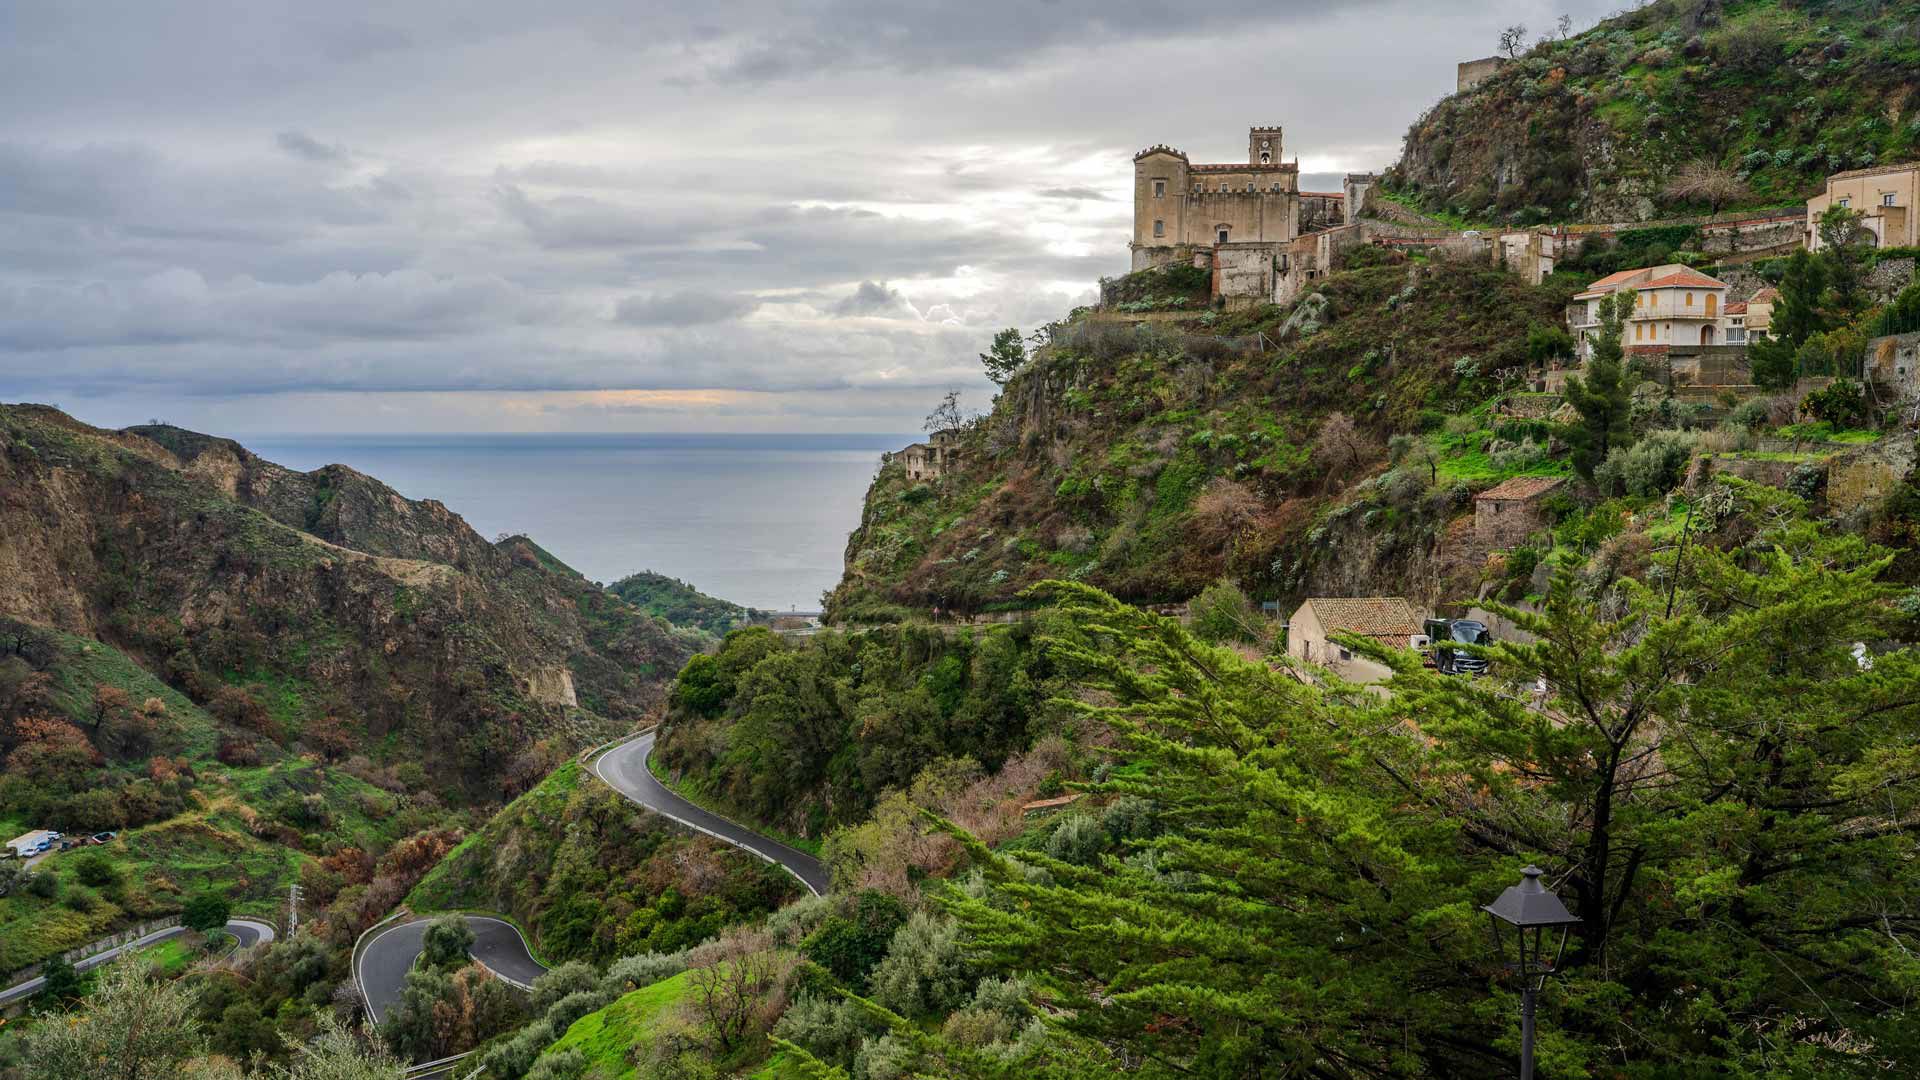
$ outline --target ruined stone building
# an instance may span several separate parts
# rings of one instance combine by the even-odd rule
[[[952,430],[934,432],[927,442],[914,443],[888,456],[887,460],[900,462],[910,480],[918,481],[939,479],[946,471],[957,463],[960,457],[959,432]]]

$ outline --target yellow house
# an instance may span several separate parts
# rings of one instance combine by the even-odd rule
[[[1828,176],[1826,191],[1807,201],[1807,232],[1809,250],[1818,250],[1822,247],[1818,229],[1819,218],[1832,206],[1848,207],[1862,213],[1861,225],[1874,235],[1876,247],[1913,246],[1920,242],[1914,208],[1920,200],[1920,162],[1848,171]]]
[[[1627,350],[1725,344],[1723,328],[1728,284],[1678,263],[1658,266],[1618,272],[1600,279],[1572,299],[1569,321],[1580,342],[1580,355],[1583,360],[1591,357],[1591,340],[1599,327],[1599,307],[1603,298],[1627,288],[1635,292],[1634,306],[1623,329],[1622,344]]]

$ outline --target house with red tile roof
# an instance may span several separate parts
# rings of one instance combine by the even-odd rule
[[[1591,357],[1592,339],[1599,329],[1600,301],[1617,292],[1631,289],[1635,294],[1634,306],[1623,329],[1623,345],[1628,351],[1663,352],[1675,346],[1711,346],[1725,343],[1723,324],[1728,288],[1727,283],[1678,263],[1618,272],[1599,279],[1572,299],[1568,319],[1578,340],[1581,360]]]

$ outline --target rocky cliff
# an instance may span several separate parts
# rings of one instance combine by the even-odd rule
[[[251,725],[256,739],[294,745],[326,717],[345,725],[358,750],[383,760],[417,761],[446,787],[495,798],[503,783],[528,784],[568,749],[625,728],[659,702],[662,687],[700,642],[588,582],[522,536],[490,544],[441,503],[408,500],[376,480],[339,465],[301,474],[262,459],[235,443],[161,425],[113,432],[89,427],[49,407],[0,405],[0,614],[111,644],[179,690]]]
[[[1010,603],[1021,587],[1046,578],[1072,578],[1141,602],[1182,601],[1224,576],[1263,598],[1285,599],[1306,593],[1399,592],[1434,599],[1470,591],[1483,554],[1447,538],[1471,510],[1471,489],[1520,471],[1565,468],[1544,457],[1545,435],[1526,452],[1528,430],[1504,431],[1489,405],[1524,369],[1529,329],[1556,320],[1566,286],[1530,288],[1511,275],[1472,263],[1417,260],[1367,248],[1294,307],[1186,316],[1177,323],[1089,312],[1054,328],[1052,341],[1007,384],[990,413],[966,428],[959,467],[932,482],[915,482],[896,463],[879,471],[847,549],[845,577],[829,600],[832,619],[884,618],[935,607],[973,612]],[[1403,463],[1390,479],[1380,475],[1394,455]],[[1395,432],[1421,442],[1394,448]]]
[[[1920,60],[1920,21],[1911,5],[1860,0],[1722,2],[1718,0],[1663,0],[1609,19],[1580,35],[1541,43],[1469,90],[1444,98],[1413,124],[1386,185],[1426,208],[1484,221],[1641,221],[1668,214],[1798,202],[1836,171],[1910,159],[1920,151],[1920,96],[1912,91]],[[1673,182],[1688,167],[1719,172],[1720,194],[1686,194]]]

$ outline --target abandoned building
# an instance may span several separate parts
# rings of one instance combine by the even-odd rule
[[[887,456],[888,462],[897,461],[904,467],[908,480],[921,481],[938,479],[957,463],[961,455],[958,431],[942,430],[931,434],[927,442],[914,443]]]
[[[1400,648],[1411,647],[1422,633],[1421,618],[1407,599],[1396,597],[1373,597],[1369,598],[1309,598],[1294,611],[1288,622],[1287,654],[1299,659],[1332,667],[1353,660],[1350,650],[1329,639],[1334,633],[1347,633],[1374,639],[1383,645]]]
[[[1523,477],[1511,478],[1475,497],[1475,535],[1479,544],[1489,550],[1510,548],[1522,544],[1530,535],[1548,526],[1544,504],[1548,495],[1563,485],[1563,477]]]

